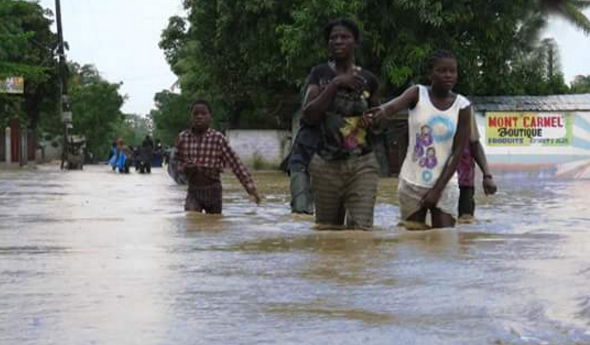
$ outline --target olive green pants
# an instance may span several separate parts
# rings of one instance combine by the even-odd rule
[[[374,154],[370,153],[362,156],[353,156],[346,160],[332,161],[326,161],[318,155],[314,155],[309,167],[311,178],[311,187],[314,196],[316,216],[316,223],[321,225],[336,226],[342,226],[346,221],[346,228],[353,229],[370,229],[373,225],[373,216],[379,180],[379,165]]]

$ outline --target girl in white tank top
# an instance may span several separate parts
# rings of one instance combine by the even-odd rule
[[[399,178],[413,185],[429,188],[434,186],[451,154],[460,110],[470,106],[470,102],[463,96],[457,95],[452,105],[446,110],[439,109],[432,104],[427,87],[419,84],[419,98],[414,108],[409,110],[408,124],[409,130],[409,143],[406,158],[403,163]],[[456,183],[457,178],[453,177],[448,183]]]
[[[408,125],[409,129],[409,145],[399,178],[398,195],[402,224],[408,227],[423,229],[428,228],[425,224],[427,213],[431,214],[433,228],[454,226],[458,200],[458,192],[456,172],[462,150],[469,138],[471,111],[471,103],[464,97],[451,91],[457,80],[457,61],[452,53],[445,51],[437,51],[428,61],[428,75],[431,81],[431,86],[414,86],[406,90],[402,95],[379,107],[371,109],[367,112],[375,119],[395,114],[404,109],[409,109]]]

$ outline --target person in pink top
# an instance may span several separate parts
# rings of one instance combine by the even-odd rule
[[[480,136],[475,118],[472,112],[470,131],[470,139],[468,144],[464,147],[457,170],[460,193],[458,207],[459,223],[469,223],[473,222],[475,207],[475,202],[474,198],[475,190],[475,162],[479,166],[483,174],[483,179],[482,184],[485,195],[491,195],[495,194],[497,190],[497,186],[488,167],[487,160],[482,146],[479,140]]]

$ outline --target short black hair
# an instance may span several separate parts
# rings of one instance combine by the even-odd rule
[[[434,66],[439,60],[444,59],[452,59],[456,61],[457,63],[457,59],[456,57],[451,51],[447,50],[440,49],[433,52],[426,61],[425,64],[426,73],[430,73],[434,67]]]
[[[212,109],[208,101],[204,100],[197,100],[193,102],[190,109],[191,114],[195,106],[200,104],[201,105],[205,105],[210,113],[212,114]]]
[[[326,42],[328,42],[332,31],[335,26],[342,26],[349,30],[353,35],[355,42],[360,42],[360,30],[357,24],[353,21],[349,19],[345,18],[339,18],[329,22],[325,28],[324,31]]]

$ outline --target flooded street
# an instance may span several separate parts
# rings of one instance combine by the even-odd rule
[[[290,215],[287,176],[272,171],[254,174],[264,200],[259,207],[251,202],[233,175],[224,176],[224,215],[218,216],[187,214],[183,211],[185,192],[159,168],[151,175],[117,175],[105,166],[88,166],[85,171],[61,172],[52,165],[29,171],[0,171],[0,344],[410,344],[590,344],[590,182],[528,179],[499,179],[499,194],[487,199],[478,193],[477,224],[426,232],[408,232],[397,227],[398,214],[395,179],[382,179],[374,232],[313,231],[313,218]]]

